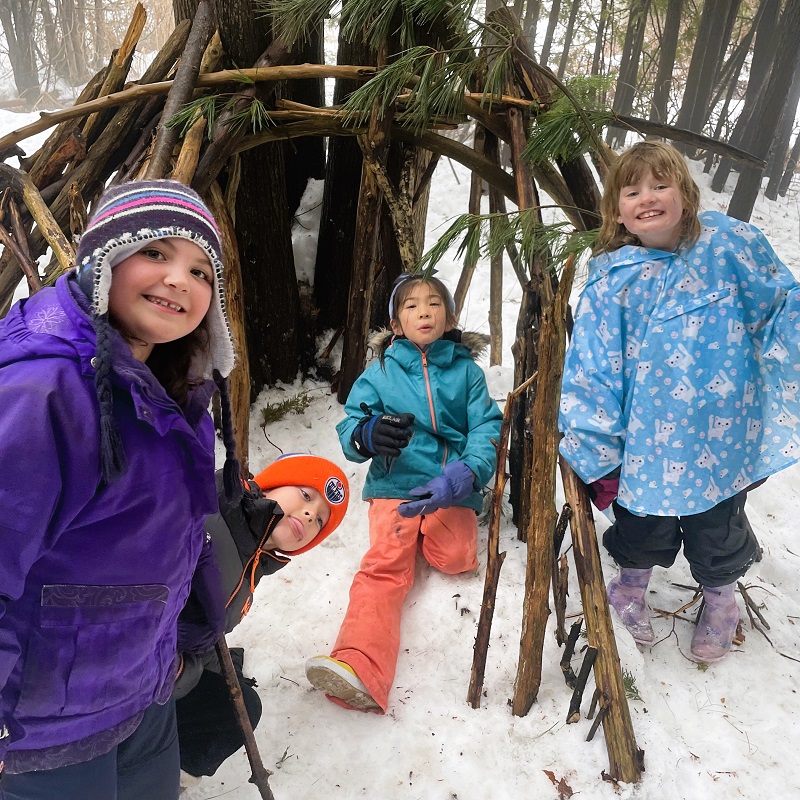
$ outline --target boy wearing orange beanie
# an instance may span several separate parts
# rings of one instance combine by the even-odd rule
[[[214,648],[221,629],[230,632],[250,610],[256,585],[264,575],[270,575],[290,562],[289,556],[299,555],[320,544],[341,524],[349,502],[349,483],[343,471],[331,461],[311,454],[288,454],[280,457],[244,486],[243,500],[233,503],[226,499],[218,472],[220,512],[206,519],[207,551],[196,572],[188,602],[179,619],[179,644],[181,660],[175,691],[182,771],[192,776],[213,775],[220,765],[244,743]],[[233,647],[232,656],[253,728],[261,716],[261,703],[251,680],[241,675],[243,651]]]

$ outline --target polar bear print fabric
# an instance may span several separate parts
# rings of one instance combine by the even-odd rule
[[[699,215],[703,231],[694,245],[674,253],[632,246],[596,256],[591,262],[589,280],[578,305],[573,334],[567,353],[563,382],[560,427],[565,434],[560,451],[585,483],[593,482],[621,466],[619,502],[634,513],[668,516],[699,513],[800,459],[800,287],[757,228],[713,211]]]

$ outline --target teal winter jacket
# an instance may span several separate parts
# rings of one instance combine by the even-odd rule
[[[440,475],[446,463],[461,460],[475,473],[475,490],[461,505],[480,511],[482,504],[480,491],[495,473],[496,453],[492,440],[498,441],[502,415],[496,403],[489,394],[484,372],[474,361],[485,348],[484,338],[476,334],[463,333],[463,343],[444,338],[433,342],[424,352],[404,337],[395,338],[385,352],[385,363],[374,362],[359,377],[351,389],[345,407],[346,417],[336,427],[347,460],[361,463],[368,460],[357,452],[351,440],[352,433],[365,414],[360,405],[365,403],[374,414],[414,413],[413,434],[407,447],[395,458],[380,456],[372,457],[362,499],[383,498],[410,500],[409,491]],[[379,341],[392,334],[386,331],[378,335]]]

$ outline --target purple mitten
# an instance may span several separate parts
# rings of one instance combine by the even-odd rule
[[[597,509],[602,511],[609,507],[618,494],[619,488],[619,477],[605,477],[599,479],[588,485],[587,489],[590,497]]]
[[[408,518],[424,514],[429,514],[441,509],[457,505],[471,494],[474,488],[475,475],[463,461],[455,461],[446,465],[441,475],[433,479],[424,485],[411,490],[409,494],[420,499],[403,503],[398,506],[398,513],[402,516]]]

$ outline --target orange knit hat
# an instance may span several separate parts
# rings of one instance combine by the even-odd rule
[[[348,506],[350,493],[348,479],[342,470],[333,462],[321,457],[302,453],[293,453],[280,456],[253,479],[263,492],[282,486],[307,486],[317,489],[324,498],[330,509],[329,520],[316,537],[303,547],[292,552],[292,556],[300,554],[317,545],[331,534],[342,522]]]

